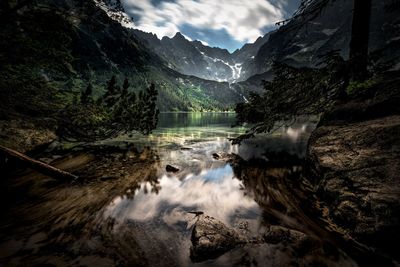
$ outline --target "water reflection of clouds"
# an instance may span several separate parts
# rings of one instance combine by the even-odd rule
[[[228,164],[220,168],[212,169],[203,171],[200,175],[188,175],[185,179],[181,180],[176,177],[168,177],[165,175],[160,178],[160,185],[162,189],[158,194],[146,193],[146,189],[149,185],[144,183],[135,195],[134,200],[121,197],[116,198],[108,207],[104,216],[110,216],[120,220],[131,219],[137,221],[151,221],[161,216],[165,218],[169,218],[165,223],[179,220],[170,218],[173,217],[180,214],[184,211],[191,211],[193,210],[202,211],[229,224],[233,222],[235,216],[239,214],[244,217],[250,214],[254,215],[259,213],[257,204],[252,198],[245,197],[241,189],[243,186],[239,180],[233,177],[233,170]]]
[[[179,127],[166,127],[157,129],[152,135],[146,138],[136,139],[135,145],[150,145],[156,150],[161,162],[161,167],[168,164],[177,165],[181,171],[175,174],[166,174],[164,169],[160,169],[158,175],[161,189],[158,194],[148,193],[150,185],[145,183],[141,187],[136,193],[133,200],[122,196],[117,198],[109,205],[106,214],[120,220],[129,219],[140,221],[146,221],[157,220],[162,217],[166,218],[181,217],[182,211],[200,210],[229,224],[234,216],[238,214],[243,218],[249,214],[249,210],[256,211],[258,206],[253,200],[243,195],[241,182],[233,177],[233,172],[230,166],[220,161],[215,161],[211,158],[214,152],[236,153],[245,159],[256,158],[265,158],[265,151],[283,151],[300,156],[304,153],[309,133],[314,126],[306,123],[298,123],[287,127],[283,127],[270,135],[260,135],[256,138],[245,141],[241,146],[232,145],[228,138],[237,136],[243,129],[233,129],[226,125],[214,125],[207,127],[187,125]]]
[[[149,247],[147,239],[153,239],[160,243],[167,242],[166,244],[175,243],[181,245],[190,242],[186,231],[188,222],[194,222],[194,216],[187,211],[202,211],[230,225],[245,221],[249,224],[249,231],[257,233],[262,225],[262,208],[256,203],[254,199],[261,203],[270,203],[273,191],[263,191],[264,180],[266,175],[260,175],[256,172],[247,174],[256,176],[259,180],[251,179],[251,183],[245,185],[239,180],[235,178],[231,167],[224,162],[213,160],[212,154],[217,152],[234,153],[239,155],[246,160],[253,158],[266,158],[266,152],[277,152],[282,151],[302,157],[306,148],[308,136],[315,124],[299,122],[288,127],[282,127],[270,135],[259,135],[255,138],[243,142],[241,146],[231,144],[228,139],[245,132],[244,128],[231,128],[233,120],[229,119],[231,115],[223,116],[224,120],[221,124],[218,116],[211,114],[194,115],[188,114],[164,114],[160,124],[160,128],[154,131],[152,135],[146,137],[138,135],[122,140],[132,142],[138,150],[147,146],[151,147],[159,157],[161,167],[157,174],[160,190],[152,192],[150,183],[143,183],[137,191],[130,193],[135,197],[120,196],[116,198],[107,206],[104,214],[105,218],[113,218],[118,222],[122,224],[133,221],[142,227],[149,227],[151,234],[146,233],[147,238],[138,240],[142,247],[154,249],[154,243]],[[181,170],[175,174],[166,173],[165,166],[168,164],[176,166]],[[187,266],[188,254],[183,254],[182,250],[176,249],[178,253],[173,257],[186,257],[182,266]],[[259,262],[264,262],[264,258]]]

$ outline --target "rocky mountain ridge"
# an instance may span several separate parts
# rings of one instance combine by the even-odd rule
[[[318,12],[312,12],[327,1],[324,0],[303,0],[293,18],[277,30],[269,33],[258,39],[252,44],[247,44],[230,54],[226,49],[208,47],[199,41],[190,41],[178,32],[173,38],[163,37],[160,41],[155,34],[142,32],[136,29],[131,30],[154,52],[159,55],[168,62],[169,67],[183,74],[196,76],[205,79],[233,83],[244,82],[238,87],[242,88],[246,85],[250,85],[251,90],[260,86],[261,79],[272,79],[271,66],[274,61],[283,62],[296,67],[315,67],[320,61],[319,57],[333,50],[339,50],[343,58],[348,59],[352,17],[353,1],[339,0],[330,2]],[[395,67],[399,67],[400,57],[397,47],[399,46],[399,20],[395,9],[389,8],[383,1],[373,0],[373,8],[372,13],[370,49],[374,54],[374,65],[391,62]],[[122,8],[117,9],[113,0],[104,0],[105,5],[112,11],[108,14],[124,24],[127,17]],[[115,16],[116,9],[122,15]]]
[[[241,48],[230,54],[228,50],[215,47],[210,47],[197,40],[193,41],[189,40],[179,32],[173,38],[163,37],[160,41],[155,34],[148,33],[135,29],[133,31],[144,43],[150,47],[152,51],[159,55],[167,61],[169,67],[183,74],[196,76],[205,79],[233,83],[242,80],[242,68],[250,63],[254,58],[259,48],[268,41],[269,34],[258,38],[255,43],[245,45]]]
[[[40,0],[20,10],[14,21],[7,23],[0,33],[5,36],[14,36],[6,41],[0,43],[2,50],[0,57],[2,67],[0,72],[8,78],[16,68],[30,75],[42,77],[49,83],[72,96],[77,94],[92,82],[95,97],[104,91],[106,82],[115,74],[120,84],[126,76],[131,84],[130,90],[137,92],[154,83],[159,92],[158,107],[163,111],[176,111],[225,110],[232,109],[234,104],[243,100],[241,94],[231,90],[228,83],[221,83],[182,74],[168,67],[165,60],[146,47],[140,39],[130,29],[122,27],[120,23],[112,19],[92,1],[60,0],[55,1],[45,0]],[[12,110],[15,103],[22,102],[12,100],[17,91],[12,89],[14,85],[4,84],[3,89],[9,88],[10,92],[4,92],[3,102],[10,100],[2,105]],[[21,59],[19,55],[27,53],[32,56]],[[17,34],[9,35],[17,27]],[[15,98],[24,99],[20,95]],[[40,87],[32,90],[41,90]],[[42,49],[45,45],[47,50]],[[9,82],[5,79],[3,83]]]
[[[256,74],[261,74],[270,70],[273,61],[283,62],[296,67],[315,67],[320,62],[319,57],[333,50],[338,50],[344,59],[348,59],[349,53],[349,46],[351,35],[353,1],[339,0],[330,2],[318,12],[310,12],[325,0],[304,0],[301,4],[299,10],[292,19],[273,33],[265,44],[261,46],[253,61],[243,69],[243,73],[247,73],[241,78],[246,79]],[[373,0],[370,29],[370,51],[373,65],[385,64],[390,62],[394,68],[398,68],[400,61],[400,55],[399,51],[400,43],[398,36],[400,36],[400,20],[398,14],[398,8],[391,8],[385,1]]]
[[[234,83],[242,80],[242,71],[243,67],[249,65],[254,58],[260,47],[268,41],[270,33],[258,38],[254,43],[245,44],[242,48],[238,49],[232,53],[225,49],[205,45],[199,40],[190,40],[179,32],[173,38],[165,37],[159,39],[156,34],[144,32],[138,29],[134,29],[134,25],[128,15],[126,14],[122,5],[117,5],[115,1],[111,0],[94,0],[96,4],[104,10],[113,19],[119,22],[124,26],[130,28],[133,33],[153,52],[165,60],[170,68],[186,75],[192,75],[204,79],[225,82]]]

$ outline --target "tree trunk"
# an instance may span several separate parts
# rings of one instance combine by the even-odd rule
[[[0,152],[5,154],[6,156],[10,157],[15,158],[23,162],[30,167],[30,168],[42,173],[51,177],[60,179],[65,180],[74,180],[78,179],[78,176],[72,174],[56,168],[42,162],[38,161],[12,149],[1,146],[0,147]]]
[[[350,46],[350,79],[353,81],[360,81],[365,80],[368,76],[368,72],[367,68],[368,64],[369,31],[370,31],[371,4],[371,0],[354,0],[353,20],[352,25],[352,30]]]

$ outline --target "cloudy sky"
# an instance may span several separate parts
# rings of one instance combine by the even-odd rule
[[[226,48],[231,51],[241,47],[244,43],[253,42],[260,36],[275,28],[275,23],[291,16],[299,5],[300,0],[121,0],[124,6],[126,11],[133,19],[136,28],[140,29],[147,32],[154,32],[160,39],[164,36],[172,37],[179,31],[191,40],[199,40],[211,46]]]

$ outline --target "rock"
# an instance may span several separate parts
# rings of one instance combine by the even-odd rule
[[[190,249],[190,256],[193,262],[198,262],[203,261],[209,259],[215,258],[221,255],[239,245],[247,242],[247,239],[236,232],[234,229],[230,228],[221,222],[210,216],[200,215],[198,220],[195,224],[192,233],[191,237],[192,245]]]
[[[280,226],[275,225],[271,225],[264,234],[263,237],[264,241],[271,244],[275,244],[282,243],[286,245],[289,245],[296,251],[297,255],[304,255],[310,251],[314,248],[318,247],[318,243],[317,240],[313,239],[304,233],[299,231]]]
[[[354,238],[359,241],[390,253],[399,259],[397,245],[400,236],[400,116],[394,108],[378,113],[369,113],[379,104],[380,109],[394,106],[389,104],[385,105],[384,101],[372,99],[365,103],[360,104],[349,103],[338,107],[330,113],[324,115],[323,120],[310,138],[307,154],[307,164],[308,178],[313,184],[318,196],[326,205],[329,211],[327,215],[333,222],[341,226]],[[343,114],[355,106],[359,108],[357,116],[350,114],[348,120]]]
[[[167,165],[166,167],[166,171],[169,172],[175,173],[180,171],[179,168],[176,167],[171,165]]]
[[[291,242],[302,239],[306,238],[306,236],[304,233],[294,230],[289,229],[282,226],[271,225],[268,230],[264,233],[264,240],[268,243],[275,244],[286,241]]]
[[[216,160],[224,161],[233,165],[239,164],[243,162],[243,160],[241,157],[234,153],[230,153],[230,154],[225,152],[221,152],[219,153],[214,153],[213,152],[212,157]]]
[[[212,156],[214,159],[218,160],[221,156],[217,153],[213,153]]]

